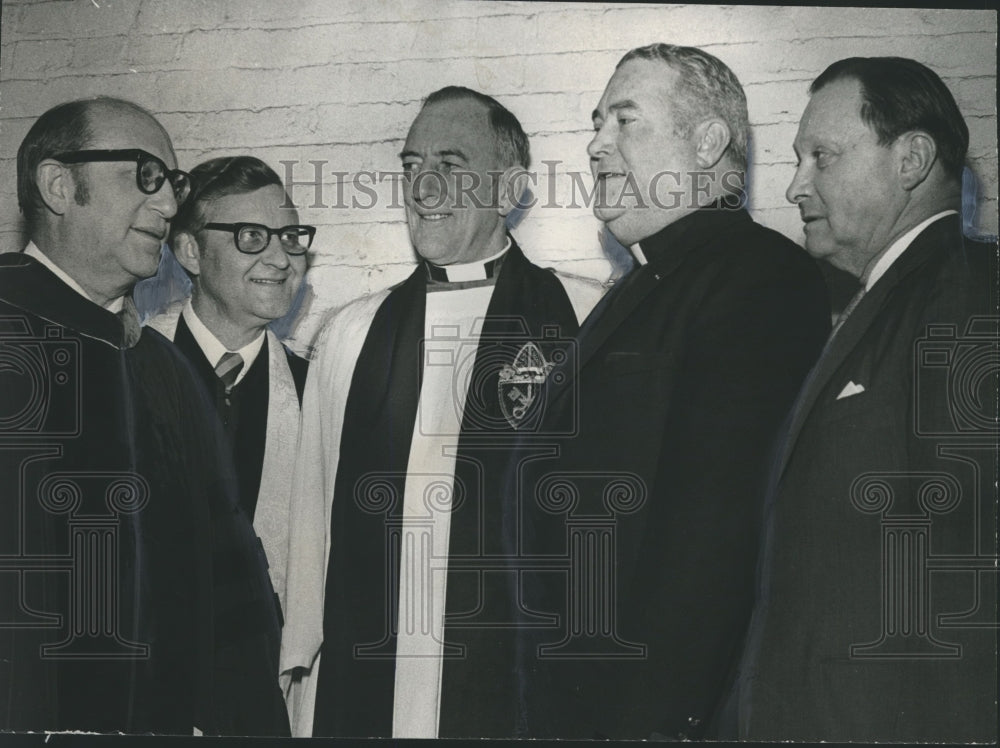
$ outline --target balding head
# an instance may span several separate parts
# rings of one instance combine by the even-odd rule
[[[187,193],[187,175],[176,170],[176,157],[168,134],[150,113],[129,101],[101,98],[63,104],[43,114],[25,137],[18,154],[19,199],[27,217],[31,240],[86,291],[90,298],[101,305],[128,292],[136,281],[156,273],[162,244],[166,238],[170,222]]]
[[[82,150],[91,146],[95,136],[100,132],[102,123],[117,116],[129,116],[150,121],[169,143],[167,132],[149,111],[130,101],[109,97],[97,97],[63,103],[48,110],[34,123],[20,145],[17,156],[17,180],[18,202],[27,222],[29,234],[33,234],[41,218],[45,215],[46,205],[40,194],[37,181],[37,170],[41,161],[57,153]],[[72,168],[77,179],[75,198],[78,204],[87,204],[90,190],[79,166]]]

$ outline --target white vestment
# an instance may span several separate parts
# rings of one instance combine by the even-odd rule
[[[300,437],[292,485],[287,576],[287,600],[281,652],[280,681],[288,704],[293,736],[311,736],[323,634],[324,596],[330,547],[331,513],[338,468],[345,411],[355,367],[374,317],[391,288],[354,301],[329,316],[317,340],[304,392]],[[397,656],[397,687],[394,699],[394,735],[396,720],[425,734],[437,729],[441,657],[432,655],[430,666],[398,656],[408,648],[414,653],[427,646],[439,647],[442,637],[433,633],[444,612],[444,577],[433,582],[440,587],[438,600],[430,596],[432,616],[423,618],[432,626],[406,642],[401,625]],[[573,307],[578,322],[582,322],[604,291],[600,284],[587,279],[556,273]],[[454,473],[458,428],[447,442],[425,443],[422,459],[436,462],[432,472]],[[427,678],[428,667],[438,668],[437,685],[422,702],[410,701],[401,694],[403,684]],[[437,546],[427,552],[447,554],[447,512],[431,511]],[[407,476],[406,497],[435,492],[429,484],[419,486]],[[429,292],[425,331],[437,305],[430,298],[464,291]],[[461,423],[463,409],[454,409],[450,426],[442,421],[432,428],[447,429]],[[413,431],[418,435],[422,417],[432,413],[419,411]],[[430,336],[437,351],[444,336],[436,334]],[[414,448],[420,445],[411,443],[409,470],[414,468]],[[449,397],[439,388],[434,396],[436,403]],[[489,300],[488,295],[478,316],[482,322]],[[405,584],[401,583],[399,595],[412,594],[405,591]],[[455,320],[444,320],[442,324],[455,326]],[[416,517],[408,513],[404,498],[404,516]],[[449,388],[454,380],[448,373]],[[403,598],[399,608],[403,616]],[[464,394],[466,384],[458,389]]]

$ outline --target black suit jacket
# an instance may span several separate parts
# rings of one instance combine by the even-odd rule
[[[237,473],[240,503],[252,521],[254,517],[260,487],[267,433],[267,415],[270,390],[269,383],[268,342],[266,338],[261,350],[248,371],[230,393],[230,406],[226,408],[224,387],[182,316],[178,320],[173,342],[188,358],[206,386],[229,436]],[[300,402],[309,363],[284,348],[285,353]]]
[[[832,340],[800,398],[769,507],[761,590],[740,685],[740,732],[745,738],[847,741],[963,741],[997,739],[996,577],[996,495],[997,279],[997,247],[964,240],[958,216],[950,216],[928,226],[869,291]]]
[[[559,611],[563,646],[537,651],[561,637],[541,629],[525,653],[525,710],[532,735],[626,738],[701,736],[720,699],[749,618],[766,470],[772,441],[829,330],[827,290],[813,261],[795,243],[754,223],[746,212],[711,206],[689,215],[640,244],[650,263],[631,272],[597,307],[580,332],[578,357],[551,373],[545,426],[521,452],[520,485],[526,552],[571,558],[570,572],[544,572],[525,579],[526,607]],[[590,602],[574,595],[590,588]]]

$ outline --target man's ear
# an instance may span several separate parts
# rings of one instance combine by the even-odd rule
[[[696,146],[696,156],[699,167],[706,169],[714,168],[724,155],[732,137],[728,126],[722,119],[710,119],[702,122],[696,126],[694,135]]]
[[[41,197],[46,206],[54,213],[58,215],[64,214],[75,193],[75,183],[72,176],[71,170],[61,163],[52,159],[43,159],[36,168],[36,184]]]
[[[176,258],[183,268],[192,276],[198,276],[200,273],[200,249],[196,237],[190,232],[184,231],[176,234],[173,241],[172,249]]]
[[[932,137],[923,131],[912,131],[900,135],[892,146],[899,158],[899,172],[901,186],[907,190],[912,190],[921,184],[928,176],[937,158],[936,144]]]
[[[499,193],[497,203],[498,211],[501,216],[506,216],[519,206],[524,207],[520,201],[527,191],[530,178],[529,173],[520,165],[507,168],[501,175],[498,184]]]

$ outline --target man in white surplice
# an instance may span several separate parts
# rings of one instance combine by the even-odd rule
[[[521,389],[500,396],[500,368],[526,362],[544,373],[546,347],[525,341],[555,327],[562,338],[571,338],[603,291],[597,283],[541,269],[526,259],[505,224],[525,189],[530,158],[527,137],[514,115],[492,98],[466,88],[449,87],[429,95],[410,129],[401,155],[408,231],[420,261],[412,276],[397,286],[361,299],[335,312],[320,333],[303,400],[303,420],[293,482],[287,597],[281,669],[295,735],[403,737],[502,737],[517,734],[507,702],[513,658],[502,648],[477,643],[460,658],[448,659],[449,622],[483,601],[460,586],[448,560],[465,553],[474,532],[498,533],[497,509],[476,492],[476,480],[463,478],[466,462],[484,468],[485,460],[464,460],[461,442],[472,429],[502,438],[514,434],[531,402]],[[484,554],[491,547],[485,538],[472,538]]]

